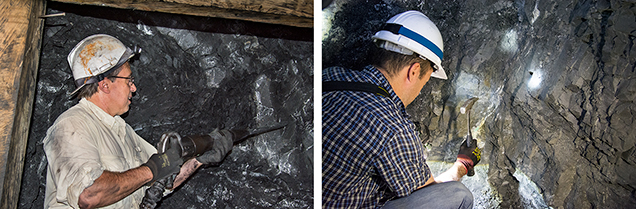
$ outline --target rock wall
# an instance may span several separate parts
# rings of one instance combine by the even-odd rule
[[[636,88],[636,14],[636,3],[632,1],[559,1],[517,0],[513,1],[493,0],[471,1],[379,1],[337,0],[323,10],[323,67],[338,65],[358,69],[368,63],[366,53],[371,45],[370,38],[388,18],[403,11],[412,9],[422,11],[438,26],[444,38],[444,59],[442,63],[449,76],[448,80],[431,79],[416,100],[407,109],[422,131],[422,138],[429,149],[428,159],[435,174],[442,173],[454,160],[460,143],[467,132],[466,117],[459,112],[459,106],[470,97],[479,97],[472,111],[472,129],[483,151],[483,157],[474,177],[466,177],[462,180],[474,193],[477,208],[633,208],[636,203],[636,133],[634,127]]]
[[[312,30],[306,29],[238,21],[133,11],[55,3],[49,3],[48,14],[66,12],[66,16],[46,19],[35,106],[25,161],[23,181],[18,208],[43,208],[47,162],[42,147],[42,141],[48,128],[63,111],[76,104],[79,99],[69,99],[66,95],[74,89],[72,74],[66,60],[67,55],[77,42],[90,35],[100,33],[113,35],[129,46],[138,45],[143,49],[142,54],[131,63],[137,91],[132,100],[131,108],[125,119],[141,137],[155,145],[163,132],[175,131],[183,135],[208,133],[215,128],[252,128],[286,122],[287,126],[283,129],[252,138],[236,146],[221,165],[200,169],[181,187],[161,202],[158,208],[310,208],[313,204],[313,55]]]

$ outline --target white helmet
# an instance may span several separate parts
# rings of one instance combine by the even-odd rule
[[[71,96],[75,94],[83,87],[88,84],[95,83],[100,81],[113,70],[118,68],[128,61],[132,57],[140,52],[141,48],[135,47],[134,51],[127,47],[119,40],[109,35],[103,34],[97,34],[85,38],[81,41],[72,49],[67,58],[72,71],[77,88],[70,94]]]
[[[421,57],[434,63],[436,71],[430,76],[442,79],[447,79],[447,75],[441,65],[443,54],[443,42],[442,37],[438,29],[430,19],[419,11],[407,11],[394,16],[387,21],[383,29],[377,32],[372,38],[375,43],[381,48],[410,56],[414,51]]]

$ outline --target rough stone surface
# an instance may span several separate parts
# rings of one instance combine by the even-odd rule
[[[183,135],[208,133],[215,128],[252,128],[284,122],[289,124],[283,129],[252,138],[236,146],[221,165],[200,169],[181,187],[161,202],[158,208],[311,208],[313,204],[313,50],[311,30],[281,26],[215,19],[90,7],[51,3],[47,13],[66,12],[66,16],[46,19],[35,105],[18,208],[43,208],[47,162],[42,147],[42,141],[48,128],[62,112],[77,103],[78,99],[70,100],[66,95],[74,89],[72,74],[66,60],[67,55],[74,45],[87,36],[98,33],[113,35],[129,46],[136,44],[143,48],[142,55],[131,64],[137,90],[132,100],[131,110],[124,118],[140,136],[155,145],[163,132],[175,131]]]
[[[442,172],[453,161],[462,138],[467,132],[466,117],[459,112],[459,106],[469,97],[480,97],[473,109],[472,129],[483,149],[483,158],[475,177],[466,177],[462,180],[474,193],[477,208],[633,208],[636,203],[636,133],[634,129],[636,86],[636,46],[636,6],[634,1],[540,1],[536,0],[520,1],[487,0],[483,1],[457,1],[337,0],[323,11],[323,67],[338,65],[358,69],[369,63],[366,54],[371,45],[370,38],[388,18],[403,11],[412,9],[422,11],[439,27],[445,42],[443,64],[448,75],[448,80],[431,79],[417,99],[407,109],[422,130],[422,137],[428,148],[428,158],[437,174]]]

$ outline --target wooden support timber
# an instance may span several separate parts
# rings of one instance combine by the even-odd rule
[[[5,0],[0,2],[0,127],[0,181],[1,194],[0,208],[17,208],[26,148],[34,97],[41,45],[41,40],[44,22],[39,16],[45,14],[45,0]]]
[[[86,5],[105,6],[117,8],[180,14],[242,20],[265,23],[287,25],[292,26],[309,28],[313,27],[313,0],[263,0],[259,1],[253,0],[51,0],[53,1]]]

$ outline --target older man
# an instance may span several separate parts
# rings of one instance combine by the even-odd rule
[[[140,51],[133,51],[116,38],[103,34],[97,34],[86,38],[77,44],[67,57],[78,89],[70,94],[77,95],[80,99],[79,103],[61,114],[49,129],[43,141],[48,164],[45,203],[45,208],[139,208],[148,184],[179,173],[174,183],[175,188],[203,164],[218,163],[232,148],[232,139],[223,140],[213,153],[205,153],[197,159],[188,160],[184,165],[178,146],[173,146],[161,153],[139,136],[134,131],[120,116],[129,110],[130,100],[136,89],[128,60]]]

